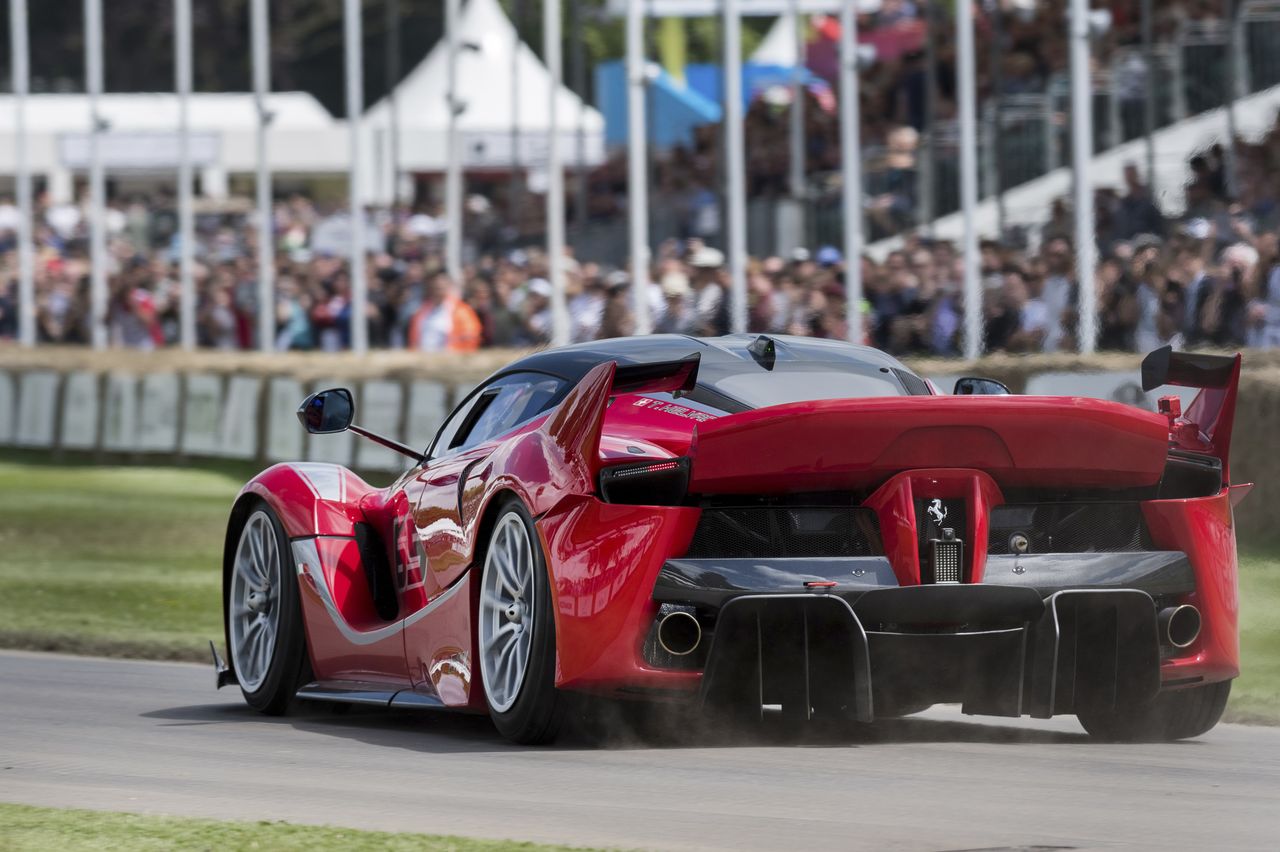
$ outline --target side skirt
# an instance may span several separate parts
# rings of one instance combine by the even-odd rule
[[[307,700],[375,706],[402,709],[448,709],[440,699],[432,694],[410,688],[403,689],[389,688],[386,684],[351,681],[326,681],[310,683],[298,690],[296,697]]]

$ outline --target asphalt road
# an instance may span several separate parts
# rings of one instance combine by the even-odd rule
[[[251,820],[272,820],[632,848],[987,850],[1021,848],[1277,849],[1280,845],[1280,729],[1225,725],[1196,741],[1169,745],[1114,746],[1091,743],[1071,718],[1044,722],[978,723],[946,708],[878,726],[870,734],[789,741],[777,732],[747,736],[645,735],[617,730],[542,750],[507,745],[482,718],[356,710],[343,716],[318,705],[288,718],[265,718],[248,711],[235,690],[213,691],[211,667],[2,652],[0,656],[0,801]]]

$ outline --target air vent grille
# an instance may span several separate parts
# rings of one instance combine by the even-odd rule
[[[686,556],[693,558],[716,558],[850,557],[882,555],[883,551],[877,515],[872,509],[857,506],[786,505],[705,506]]]
[[[1092,503],[1041,503],[1007,504],[995,507],[991,510],[988,552],[994,555],[1034,553],[1132,552],[1152,549],[1151,538],[1138,502],[1096,502]]]

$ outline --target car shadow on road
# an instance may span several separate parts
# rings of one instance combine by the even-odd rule
[[[778,714],[767,714],[760,722],[734,723],[681,706],[638,707],[621,703],[594,701],[576,708],[568,725],[552,750],[607,750],[782,747],[827,748],[875,748],[909,744],[942,743],[1037,744],[1078,744],[1091,742],[1085,733],[922,717],[889,718],[869,725],[848,724],[828,725],[784,719]],[[486,716],[435,711],[419,712],[298,701],[288,716],[266,717],[243,705],[225,703],[171,707],[141,714],[168,726],[219,725],[253,725],[286,726],[298,731],[425,753],[474,753],[522,748],[505,741]]]

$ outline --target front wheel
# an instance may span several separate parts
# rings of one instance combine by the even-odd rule
[[[1110,741],[1133,742],[1174,741],[1198,736],[1212,729],[1221,719],[1230,693],[1231,680],[1217,683],[1160,693],[1151,701],[1136,707],[1124,707],[1099,711],[1081,711],[1078,715],[1079,721],[1092,737]]]
[[[482,680],[490,714],[499,732],[512,741],[524,744],[547,743],[555,738],[564,715],[565,698],[554,686],[556,645],[553,611],[545,559],[530,514],[522,502],[513,498],[504,505],[490,535],[485,555],[478,611],[478,635]]]
[[[233,668],[246,702],[255,709],[270,715],[279,715],[286,711],[298,688],[310,678],[310,666],[303,628],[296,574],[289,569],[288,540],[276,515],[266,503],[258,503],[250,512],[241,529],[229,570],[224,608],[228,648]]]

